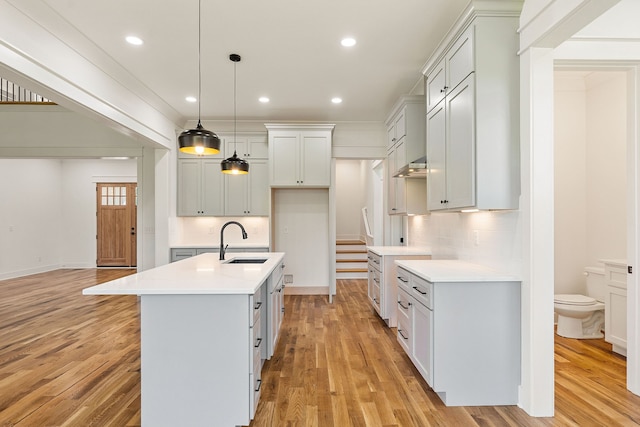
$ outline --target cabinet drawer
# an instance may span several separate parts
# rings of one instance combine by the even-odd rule
[[[372,294],[371,296],[373,305],[377,312],[380,314],[380,284],[379,273],[376,272],[376,270],[373,270],[374,277],[373,278],[372,288],[371,290]]]
[[[411,294],[410,279],[410,274],[405,270],[401,268],[397,268],[397,283],[400,290],[404,290],[407,294]]]
[[[406,319],[402,316],[398,316],[397,337],[398,342],[399,342],[407,354],[411,356],[410,346],[412,337],[411,336],[410,324],[409,319]]]
[[[262,356],[262,348],[264,340],[262,336],[261,329],[261,324],[260,319],[253,326],[251,335],[252,337],[252,362],[254,366],[260,362],[261,364]],[[254,374],[257,371],[253,371]]]
[[[251,298],[251,306],[253,307],[252,314],[250,320],[250,324],[255,326],[256,322],[259,321],[261,314],[261,310],[264,303],[262,300],[262,293],[260,290],[254,294]]]
[[[369,266],[374,268],[379,271],[381,270],[381,257],[373,252],[369,251],[367,255]]]
[[[409,321],[410,311],[411,302],[410,297],[407,292],[403,289],[399,289],[398,292],[397,310],[398,318],[398,322],[400,322],[400,317],[404,318],[407,322]]]
[[[417,301],[421,303],[429,309],[433,309],[433,285],[432,283],[414,275],[411,275],[410,280],[411,294]]]

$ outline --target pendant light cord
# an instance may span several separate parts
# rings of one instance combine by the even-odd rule
[[[201,0],[199,0],[198,7],[198,124],[201,125]]]
[[[238,154],[237,153],[236,147],[237,149],[237,98],[236,94],[237,82],[236,84],[237,76],[237,70],[236,72],[237,63],[238,62],[234,61],[234,155]]]

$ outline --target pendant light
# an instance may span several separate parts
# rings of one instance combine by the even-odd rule
[[[237,157],[236,149],[237,139],[236,135],[237,125],[237,116],[236,105],[237,101],[236,92],[236,65],[241,59],[240,55],[236,54],[232,54],[228,57],[234,64],[234,151],[233,156],[226,159],[221,162],[221,172],[227,174],[249,174],[249,163],[241,158]]]
[[[201,0],[199,0],[198,5],[198,122],[196,128],[184,131],[178,136],[179,146],[179,150],[184,153],[202,155],[214,155],[219,153],[221,143],[219,138],[214,132],[204,129],[201,123],[201,32]]]

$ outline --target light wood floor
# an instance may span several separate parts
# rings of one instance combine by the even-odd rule
[[[372,311],[366,299],[366,280],[339,281],[337,297],[332,305],[322,296],[285,296],[286,315],[276,354],[263,368],[263,391],[253,426],[564,426],[640,426],[640,399],[624,388],[625,359],[610,352],[610,346],[601,340],[568,340],[557,337],[555,349],[556,373],[556,416],[552,418],[532,418],[516,407],[445,407],[420,377],[396,341],[394,329],[389,329]],[[0,282],[0,426],[140,426],[140,376],[138,303],[136,296],[82,296],[82,288],[128,274],[132,270],[61,270]]]

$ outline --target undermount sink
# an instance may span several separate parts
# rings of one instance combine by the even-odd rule
[[[224,262],[226,264],[261,264],[267,261],[267,259],[265,258],[234,258]]]

